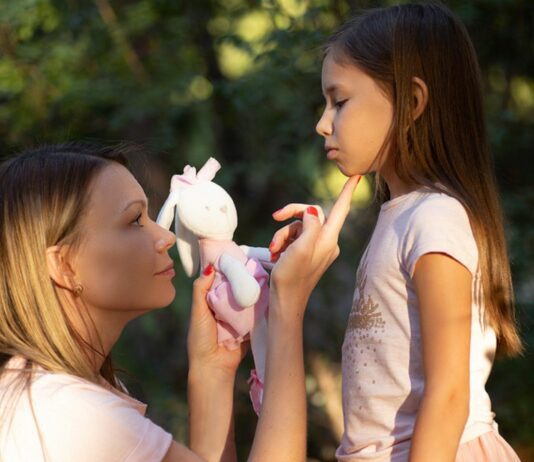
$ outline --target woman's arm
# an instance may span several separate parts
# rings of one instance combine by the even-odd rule
[[[410,462],[451,462],[455,461],[460,439],[469,413],[469,370],[471,311],[471,273],[459,262],[444,254],[433,253],[422,256],[417,262],[413,277],[419,306],[425,379],[425,390],[418,414],[411,446]]]
[[[288,461],[297,462],[306,460],[306,403],[302,332],[303,317],[309,296],[322,275],[339,254],[338,239],[341,228],[349,212],[352,194],[360,177],[353,177],[347,181],[326,222],[322,224],[322,211],[318,208],[309,209],[306,205],[291,204],[278,211],[276,218],[282,221],[296,216],[304,218],[300,226],[289,225],[276,232],[270,250],[280,258],[272,270],[271,281],[269,323],[269,340],[267,356],[266,379],[263,405],[249,461]]]
[[[242,343],[238,350],[229,350],[218,344],[216,323],[206,301],[206,296],[215,275],[211,264],[193,284],[193,297],[188,342],[189,369],[188,378],[189,430],[189,449],[177,442],[173,442],[163,462],[181,462],[218,461],[231,462],[236,460],[234,437],[233,406],[233,393],[236,370],[248,346]]]
[[[282,220],[297,216],[304,219],[299,227],[285,227],[276,234],[271,249],[279,258],[271,273],[268,348],[266,364],[266,378],[262,408],[249,461],[306,461],[306,402],[303,357],[302,326],[305,309],[309,296],[322,275],[339,254],[338,239],[339,233],[349,211],[352,194],[359,178],[353,177],[346,184],[324,225],[321,212],[306,210],[307,206],[292,204],[282,209],[277,218]],[[236,458],[233,435],[233,388],[236,370],[246,349],[231,351],[217,344],[216,323],[206,303],[206,295],[214,276],[205,273],[194,283],[193,304],[188,340],[189,366],[190,445],[195,454],[174,441],[163,462],[192,461],[232,461]]]

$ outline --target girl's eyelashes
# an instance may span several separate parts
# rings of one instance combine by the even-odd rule
[[[142,216],[142,213],[138,213],[140,214],[129,224],[135,225],[134,224],[137,226],[142,227],[144,226],[141,224],[140,225],[140,220]]]
[[[334,102],[334,106],[339,109],[340,108],[346,103],[347,99],[343,99],[345,100],[339,100],[341,101]]]

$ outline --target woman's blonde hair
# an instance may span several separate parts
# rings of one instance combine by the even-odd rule
[[[516,328],[512,282],[494,169],[490,154],[483,109],[480,72],[474,48],[463,24],[447,7],[440,3],[400,4],[398,6],[370,10],[343,25],[326,44],[326,53],[334,53],[335,59],[354,64],[378,82],[392,99],[395,110],[393,124],[388,138],[389,148],[388,154],[400,179],[409,184],[426,186],[454,197],[460,201],[467,211],[478,248],[481,281],[475,294],[485,307],[484,317],[497,334],[499,352],[508,355],[520,354],[522,345]],[[428,103],[421,116],[414,121],[413,77],[421,78],[428,87]],[[387,199],[389,195],[385,181],[377,175],[378,196]]]
[[[99,374],[93,370],[87,352],[88,346],[73,328],[58,297],[57,289],[49,275],[45,251],[51,246],[68,244],[74,248],[83,237],[80,227],[80,220],[86,210],[89,196],[90,183],[103,168],[114,161],[126,166],[126,159],[120,148],[101,147],[77,143],[68,143],[41,147],[27,151],[4,162],[0,167],[0,378],[9,359],[15,355],[26,359],[26,366],[20,372],[28,379],[35,364],[49,371],[68,373],[96,383]],[[110,358],[106,356],[100,374],[113,385],[116,385]]]

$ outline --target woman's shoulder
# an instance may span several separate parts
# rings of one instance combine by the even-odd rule
[[[130,409],[142,415],[144,414],[146,406],[123,392],[116,389],[102,378],[98,384],[71,374],[60,372],[50,372],[38,366],[31,367],[31,376],[26,380],[30,372],[25,360],[20,357],[13,357],[6,365],[0,379],[0,392],[5,395],[18,396],[22,408],[24,403],[31,400],[31,405],[36,409],[42,409],[44,414],[53,408],[56,416],[62,412],[66,414],[87,412],[93,414],[106,409]]]
[[[72,460],[75,455],[79,454],[79,448],[89,448],[99,454],[115,454],[121,457],[136,455],[131,460],[145,460],[137,455],[157,454],[163,456],[172,439],[171,435],[144,417],[145,405],[104,383],[98,384],[73,375],[62,373],[54,373],[37,369],[34,374],[30,384],[20,392],[14,410],[11,430],[26,433],[35,426],[42,435],[51,453],[57,455],[57,460]]]

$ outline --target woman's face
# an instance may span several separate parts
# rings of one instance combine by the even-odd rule
[[[173,262],[167,251],[175,242],[174,234],[158,225],[147,216],[147,200],[142,188],[129,171],[120,164],[111,164],[103,169],[92,182],[88,206],[81,223],[81,243],[75,254],[73,262],[77,282],[83,286],[82,300],[89,306],[101,310],[142,312],[169,305],[175,297],[175,289],[171,281],[174,275]]]

